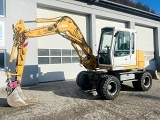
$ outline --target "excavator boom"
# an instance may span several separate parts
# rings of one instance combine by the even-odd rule
[[[63,16],[63,17],[54,18],[50,19],[38,18],[36,20],[37,23],[52,22],[54,23],[52,24],[32,29],[28,29],[28,31],[25,27],[25,22],[21,19],[13,28],[13,33],[14,31],[13,40],[14,40],[9,62],[10,65],[14,59],[14,54],[17,53],[16,62],[15,72],[13,73],[9,71],[6,72],[9,82],[7,85],[7,91],[9,95],[7,101],[8,99],[8,102],[11,106],[16,107],[18,103],[14,102],[18,100],[23,104],[19,104],[18,106],[28,105],[25,101],[27,100],[26,99],[21,91],[20,85],[23,73],[24,66],[25,62],[27,49],[28,43],[27,39],[29,38],[45,36],[51,35],[58,34],[70,41],[72,46],[73,46],[77,53],[80,59],[80,63],[87,69],[90,70],[94,70],[98,67],[96,58],[93,54],[91,49],[86,42],[84,38],[82,33],[79,28],[76,24],[71,18],[67,16]],[[79,46],[85,54],[87,56],[83,57],[82,55],[79,51],[77,46]],[[11,80],[11,76],[15,76],[15,81]]]

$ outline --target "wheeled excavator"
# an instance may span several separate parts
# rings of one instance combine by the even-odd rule
[[[15,70],[16,71],[12,72],[8,68],[6,72],[8,84],[7,85],[6,90],[8,94],[7,101],[10,106],[15,107],[23,106],[36,103],[38,101],[34,98],[30,98],[23,94],[22,90],[20,86],[24,68],[27,49],[28,44],[27,39],[31,38],[51,35],[58,34],[71,42],[71,44],[77,53],[80,59],[80,63],[86,68],[86,71],[82,71],[77,75],[76,82],[79,87],[85,90],[91,90],[93,87],[96,88],[98,95],[105,99],[110,100],[114,100],[118,96],[121,89],[121,84],[125,81],[131,81],[134,88],[138,90],[147,91],[151,88],[152,84],[152,75],[145,70],[144,51],[136,49],[136,31],[131,29],[123,28],[109,27],[105,27],[101,29],[101,34],[97,56],[93,55],[92,50],[85,40],[82,33],[79,28],[77,24],[75,23],[73,19],[67,16],[61,16],[63,17],[51,18],[52,19],[38,18],[36,19],[36,23],[43,23],[52,22],[52,24],[32,29],[25,29],[25,21],[21,20],[13,27],[13,45],[9,61],[9,64],[13,64],[12,63],[15,58],[16,63]],[[85,53],[85,57],[81,55],[83,54],[79,51],[79,47]],[[16,58],[13,56],[16,52]]]

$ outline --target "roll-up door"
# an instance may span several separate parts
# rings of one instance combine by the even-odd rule
[[[101,33],[101,29],[104,27],[112,27],[125,28],[126,24],[125,26],[125,22],[114,21],[101,19],[99,18],[97,18],[96,21],[96,46],[98,51],[99,42]]]
[[[156,68],[156,65],[154,57],[154,32],[153,28],[150,28],[142,26],[136,25],[135,28],[137,32],[137,44],[136,42],[137,49],[142,50],[144,51],[145,57],[145,65],[146,69],[153,70],[157,69]]]
[[[57,34],[55,35],[53,35],[36,38],[38,39],[38,61],[39,73],[38,78],[39,76],[39,82],[43,82],[59,80],[70,79],[76,78],[77,74],[81,71],[85,69],[79,65],[79,58],[76,53],[74,49],[71,45],[71,42]],[[68,16],[72,18],[77,24],[81,30],[85,38],[87,38],[87,17],[82,15],[69,13],[68,12],[53,10],[51,9],[37,8],[37,18],[53,18],[63,16]],[[37,26],[42,26],[47,25],[52,23],[38,23]]]

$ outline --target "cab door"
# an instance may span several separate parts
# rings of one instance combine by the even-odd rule
[[[114,38],[115,41],[113,53],[113,65],[116,66],[126,66],[130,65],[131,59],[130,50],[131,52],[130,41],[130,32],[126,31],[117,31],[114,36],[115,40]]]

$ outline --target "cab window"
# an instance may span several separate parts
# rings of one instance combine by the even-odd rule
[[[134,54],[135,49],[134,45],[135,41],[134,43],[135,39],[135,35],[136,34],[132,33],[131,38],[131,46],[132,54]]]
[[[114,55],[116,57],[125,56],[130,54],[130,33],[128,32],[117,31],[119,32],[115,33],[115,40]]]

